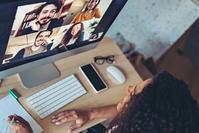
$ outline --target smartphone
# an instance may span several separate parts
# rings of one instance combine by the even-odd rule
[[[98,93],[103,90],[107,89],[107,86],[103,79],[102,79],[97,71],[92,64],[88,64],[86,65],[80,66],[80,70],[81,70],[84,76],[85,76],[89,83],[92,87],[96,93]]]

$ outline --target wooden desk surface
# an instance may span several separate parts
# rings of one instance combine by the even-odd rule
[[[70,123],[64,124],[60,126],[56,126],[51,123],[50,118],[52,115],[44,119],[40,119],[27,103],[26,100],[27,97],[41,90],[71,74],[75,74],[86,89],[88,93],[75,101],[60,109],[59,111],[67,109],[85,109],[93,107],[97,107],[114,104],[118,103],[123,97],[125,93],[128,86],[131,85],[136,85],[142,81],[140,77],[137,73],[134,68],[131,64],[126,58],[116,44],[112,40],[108,38],[104,38],[96,48],[92,50],[60,60],[54,63],[61,72],[61,77],[57,79],[53,80],[41,85],[34,88],[28,89],[24,87],[21,83],[19,78],[17,74],[7,78],[4,81],[1,88],[0,97],[1,98],[8,94],[8,89],[15,88],[21,95],[19,101],[24,107],[42,127],[44,129],[43,133],[66,133],[68,127]],[[107,83],[109,88],[107,90],[97,94],[93,91],[91,87],[83,76],[79,69],[79,65],[87,64],[93,62],[93,57],[98,56],[103,56],[112,55],[112,54],[116,56],[116,66],[120,68],[125,74],[127,81],[122,85],[117,85],[113,83],[109,79],[106,74],[106,68],[108,64],[99,65],[95,65],[97,69]],[[103,121],[103,119],[99,119],[91,122],[87,124],[79,130],[74,132],[78,132],[81,130],[85,129]]]

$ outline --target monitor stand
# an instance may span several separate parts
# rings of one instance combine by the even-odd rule
[[[27,70],[19,73],[20,78],[23,84],[26,88],[32,88],[47,82],[56,78],[60,77],[61,74],[60,73],[56,66],[53,64],[46,64],[48,65],[43,65],[39,67],[30,69]]]

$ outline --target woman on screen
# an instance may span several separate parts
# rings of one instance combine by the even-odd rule
[[[97,8],[98,4],[99,6],[100,0],[90,0],[87,5],[85,9],[85,10],[80,13],[76,15],[72,21],[72,23],[75,23],[84,21],[89,20],[93,18],[100,18],[101,16],[99,8]]]
[[[61,41],[61,43],[59,47],[60,48],[65,48],[71,45],[78,44],[78,42],[79,42],[83,41],[84,33],[84,28],[83,23],[79,22],[81,23],[76,23],[71,26],[69,30],[65,33]]]

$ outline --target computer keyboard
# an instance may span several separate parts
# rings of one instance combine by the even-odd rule
[[[27,98],[27,102],[30,104],[33,109],[39,116],[39,117],[43,119],[44,118],[52,113],[56,111],[67,104],[68,104],[86,93],[86,91],[82,85],[79,81],[74,75],[71,75],[58,82],[40,91]]]

